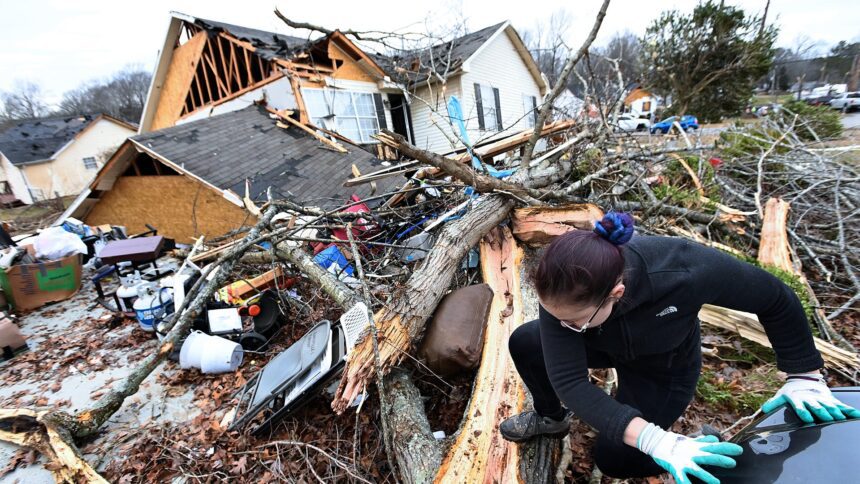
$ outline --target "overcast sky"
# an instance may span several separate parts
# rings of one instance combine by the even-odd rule
[[[518,30],[532,28],[537,22],[546,21],[553,12],[567,9],[570,19],[570,45],[577,46],[587,34],[601,2],[597,0],[531,0],[527,1],[471,0],[329,0],[325,1],[147,0],[132,2],[120,0],[0,0],[0,91],[12,88],[16,80],[29,80],[40,84],[50,100],[56,102],[64,92],[88,80],[103,78],[129,64],[139,64],[148,70],[152,69],[166,32],[170,11],[273,31],[291,33],[272,12],[275,5],[290,18],[334,28],[362,30],[394,30],[423,31],[428,23],[437,26],[459,16],[465,19],[469,29],[474,30],[504,20],[511,20]],[[860,41],[860,0],[772,0],[769,17],[781,27],[778,45],[791,46],[801,34],[821,43],[822,48],[828,48],[840,40]],[[695,2],[688,0],[613,0],[597,41],[598,45],[607,41],[614,33],[627,30],[639,35],[661,9],[691,10]],[[766,0],[726,0],[747,10],[760,12]]]

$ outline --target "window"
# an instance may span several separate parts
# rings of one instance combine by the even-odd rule
[[[84,167],[87,169],[97,169],[97,162],[95,158],[93,157],[87,157],[83,158]]]
[[[305,88],[302,92],[309,117],[315,125],[331,129],[348,138],[360,143],[373,143],[377,142],[371,136],[379,132],[380,128],[380,118],[385,114],[380,112],[381,103],[381,96],[377,94],[330,89],[309,89]]]
[[[644,102],[643,102],[641,111],[644,113],[646,113],[651,111],[651,101],[646,101]]]
[[[524,116],[526,127],[530,128],[534,127],[537,121],[538,113],[536,101],[536,97],[534,96],[523,94],[523,100]]]
[[[502,120],[500,106],[500,94],[498,89],[487,85],[483,85],[476,83],[474,84],[476,108],[479,125],[479,129],[483,131],[500,131],[502,128]]]

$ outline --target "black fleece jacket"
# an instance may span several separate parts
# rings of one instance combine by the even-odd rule
[[[705,303],[757,314],[776,353],[778,369],[789,373],[812,371],[823,366],[823,359],[815,347],[808,322],[800,302],[791,289],[768,272],[716,250],[682,239],[666,237],[635,236],[623,249],[625,264],[623,279],[626,288],[625,295],[616,304],[609,318],[603,325],[578,333],[565,328],[541,306],[540,311],[541,341],[548,375],[555,391],[564,404],[587,423],[616,442],[622,442],[624,431],[633,418],[641,415],[640,411],[616,401],[588,381],[586,347],[606,353],[615,361],[638,364],[655,360],[647,356],[670,353],[681,345],[699,323],[697,313]],[[692,362],[670,360],[671,368],[682,369]]]

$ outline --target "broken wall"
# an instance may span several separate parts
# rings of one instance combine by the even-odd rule
[[[147,223],[157,228],[159,233],[183,243],[193,242],[192,238],[202,234],[208,237],[220,236],[243,225],[253,225],[257,221],[243,209],[228,201],[212,189],[183,175],[173,176],[122,176],[117,179],[112,189],[102,194],[101,198],[84,219],[88,225],[114,224],[126,226],[130,234],[145,232]]]

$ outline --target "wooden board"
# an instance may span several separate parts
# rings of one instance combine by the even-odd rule
[[[604,214],[600,208],[592,204],[572,204],[552,207],[527,207],[514,210],[512,219],[513,235],[519,240],[531,245],[545,245],[557,236],[572,230],[591,230],[595,222],[601,220]]]
[[[498,429],[499,423],[522,410],[525,399],[524,389],[507,349],[508,337],[523,321],[523,310],[520,286],[520,272],[523,254],[508,228],[497,227],[480,241],[481,268],[484,280],[495,291],[486,328],[481,365],[476,377],[471,400],[460,432],[445,458],[435,479],[437,483],[461,482],[472,483],[511,483],[519,481],[519,454],[517,445],[503,439]]]
[[[173,126],[180,117],[198,65],[202,56],[202,51],[206,44],[206,33],[201,31],[195,35],[188,41],[174,50],[170,65],[159,97],[158,106],[152,123],[151,130],[156,130],[166,127]]]
[[[253,225],[256,220],[241,208],[226,200],[213,190],[185,176],[139,176],[119,177],[111,190],[105,193],[84,219],[88,225],[112,224],[126,226],[129,233],[143,232],[147,223],[157,228],[160,234],[185,243],[192,243],[194,238],[202,234],[208,237],[220,236],[243,225]]]

